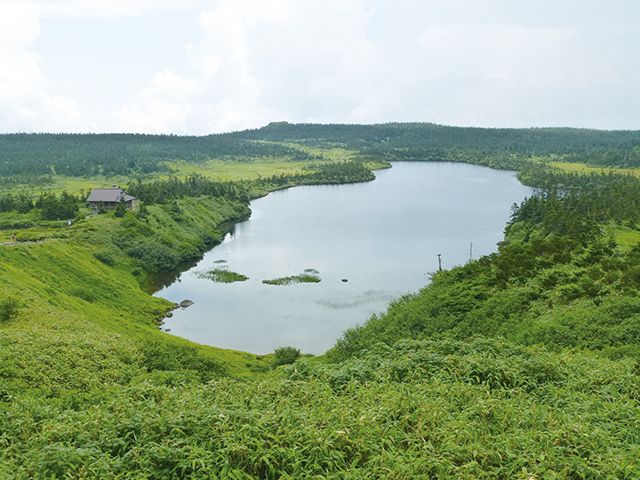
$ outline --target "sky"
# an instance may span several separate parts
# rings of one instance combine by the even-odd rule
[[[53,0],[12,1],[0,0],[0,133],[25,132],[101,133],[106,132],[201,135],[257,128],[277,120],[295,123],[344,123],[429,122],[446,125],[486,127],[567,127],[640,130],[640,2],[636,0]]]

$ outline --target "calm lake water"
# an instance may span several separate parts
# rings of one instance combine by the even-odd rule
[[[429,273],[438,270],[438,253],[445,269],[468,262],[472,243],[473,259],[496,251],[513,204],[521,202],[533,190],[518,183],[514,173],[465,164],[415,162],[393,164],[393,168],[376,172],[376,180],[363,184],[328,186],[307,186],[278,191],[251,202],[252,215],[249,220],[237,224],[220,245],[210,250],[196,266],[182,273],[173,284],[158,291],[154,294],[177,303],[187,298],[195,302],[190,308],[177,310],[164,326],[174,334],[199,343],[265,355],[282,346],[293,346],[305,353],[321,354],[332,346],[345,330],[368,319],[372,314],[384,312],[391,300],[424,287],[429,281]],[[200,278],[195,274],[221,265],[250,278],[246,281],[224,284]],[[261,281],[300,274],[307,269],[318,270],[321,283],[282,286],[266,285]]]

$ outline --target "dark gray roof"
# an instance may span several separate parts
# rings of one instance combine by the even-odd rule
[[[120,188],[107,188],[105,189],[94,189],[88,198],[87,201],[92,203],[97,202],[118,202],[121,196],[125,198],[123,199],[127,202],[135,199],[136,197],[127,194]]]

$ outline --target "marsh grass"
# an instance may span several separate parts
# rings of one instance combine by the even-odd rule
[[[276,285],[285,286],[302,283],[318,283],[322,280],[319,277],[319,272],[314,269],[305,269],[303,273],[298,275],[292,276],[282,277],[274,279],[268,280],[263,280],[262,283],[269,285]]]
[[[226,266],[216,267],[206,271],[197,271],[194,273],[198,278],[211,280],[217,283],[228,283],[241,282],[245,281],[249,279],[247,276],[228,270]]]

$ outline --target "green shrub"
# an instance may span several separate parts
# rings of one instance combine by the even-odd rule
[[[132,257],[138,259],[143,267],[149,270],[156,271],[168,270],[175,267],[179,263],[180,259],[178,255],[169,247],[154,241],[148,241],[139,243],[128,250],[127,254]]]
[[[11,296],[6,298],[0,302],[0,322],[7,322],[15,319],[17,316],[21,307],[21,302],[16,298]]]
[[[203,382],[207,382],[215,378],[227,375],[227,370],[225,366],[217,360],[203,355],[199,352],[197,348],[192,346],[181,346],[149,341],[140,343],[140,349],[144,355],[144,359],[142,363],[149,373],[158,371],[167,372],[186,372],[191,371]]]
[[[118,256],[118,252],[117,247],[111,245],[104,248],[94,251],[93,256],[98,260],[107,265],[112,266],[116,263],[116,260]]]
[[[92,304],[96,299],[96,294],[92,290],[85,286],[81,287],[76,287],[71,290],[70,295],[80,298]]]
[[[274,365],[278,366],[281,365],[286,365],[294,363],[298,359],[300,355],[300,350],[290,346],[275,349],[275,354]]]
[[[44,232],[20,232],[16,237],[16,242],[36,242],[44,240],[50,236]]]

